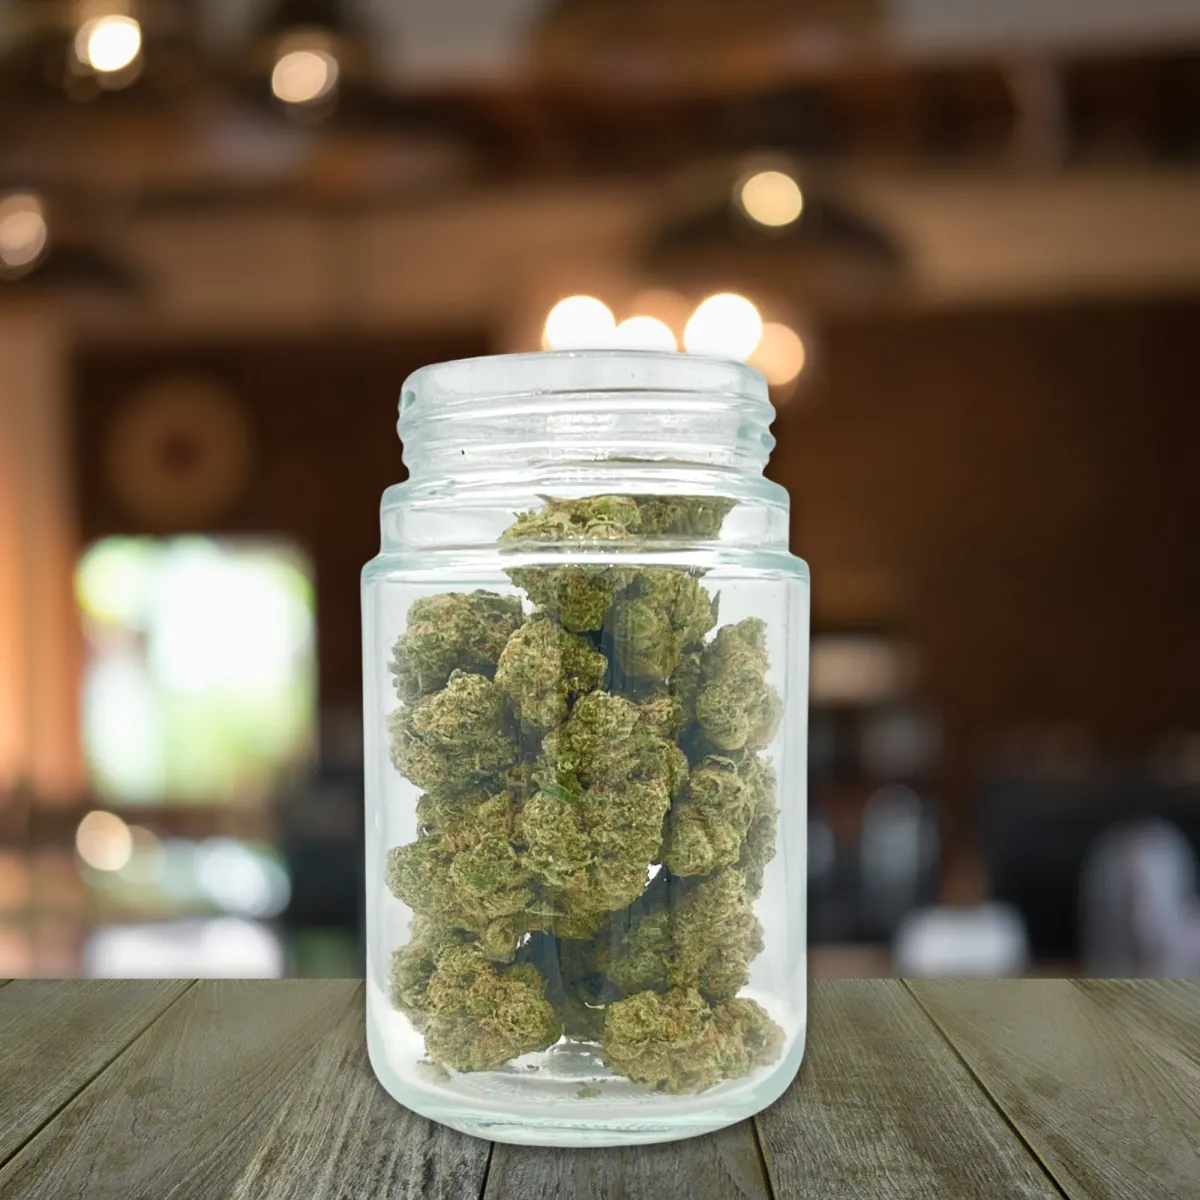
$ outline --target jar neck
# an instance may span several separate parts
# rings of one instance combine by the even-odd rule
[[[768,429],[774,414],[762,376],[739,364],[675,355],[617,351],[575,352],[500,356],[440,364],[417,371],[403,385],[398,424],[411,483],[419,487],[455,481],[480,482],[526,472],[540,474],[577,466],[590,472],[624,473],[637,464],[732,473],[746,483],[760,476],[775,442]]]

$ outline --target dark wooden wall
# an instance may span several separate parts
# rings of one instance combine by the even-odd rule
[[[772,474],[790,489],[794,504],[793,546],[812,565],[818,618],[838,622],[842,576],[881,579],[882,614],[915,637],[924,660],[924,686],[947,723],[950,779],[960,791],[1001,734],[1017,726],[1073,724],[1105,753],[1139,752],[1172,727],[1200,728],[1200,302],[1179,300],[1102,306],[881,316],[825,329],[820,374],[781,412]]]
[[[84,542],[113,533],[162,532],[129,514],[107,479],[104,448],[117,414],[145,385],[179,375],[219,382],[245,409],[253,445],[251,478],[242,495],[219,520],[204,523],[205,533],[278,533],[294,539],[311,557],[316,573],[320,704],[324,710],[361,704],[361,640],[358,574],[379,546],[379,500],[384,488],[406,477],[395,427],[400,386],[408,373],[425,363],[486,352],[482,341],[465,336],[416,344],[398,339],[282,342],[277,344],[160,346],[84,351],[76,361],[75,438],[80,521]]]

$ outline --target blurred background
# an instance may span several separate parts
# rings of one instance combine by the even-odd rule
[[[404,475],[393,424],[400,381],[415,366],[456,356],[605,343],[736,355],[767,373],[779,413],[771,472],[793,495],[793,547],[813,568],[810,922],[813,974],[1200,974],[1200,573],[1196,554],[1200,502],[1200,7],[1192,0],[771,0],[0,0],[0,975],[351,975],[361,972],[361,747],[358,570],[376,552],[379,493]]]

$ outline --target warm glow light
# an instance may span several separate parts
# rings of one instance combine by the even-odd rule
[[[762,335],[758,345],[748,360],[748,364],[761,371],[770,385],[781,386],[790,383],[803,371],[806,360],[806,349],[800,337],[788,326],[777,323],[768,323],[763,326]]]
[[[556,350],[600,348],[612,345],[615,331],[615,317],[602,301],[589,296],[577,295],[562,300],[553,307],[547,317],[544,330],[544,344],[547,349]]]
[[[761,317],[753,304],[742,296],[730,292],[710,297],[701,303],[689,321],[684,333],[684,344],[689,353],[713,357],[744,361],[752,354],[758,344],[763,332]]]
[[[0,199],[0,267],[15,269],[31,266],[41,255],[47,243],[47,227],[43,205],[37,196],[31,193],[14,193]]]
[[[133,837],[129,827],[120,817],[110,812],[98,810],[89,813],[83,818],[76,832],[76,847],[81,859],[89,866],[101,871],[119,871],[129,862],[133,852]]]
[[[768,170],[755,173],[740,184],[739,197],[742,208],[752,220],[763,226],[778,228],[793,224],[800,216],[803,209],[803,195],[797,181],[790,175],[778,170]]]
[[[629,306],[631,312],[654,317],[673,330],[682,330],[694,306],[680,293],[669,289],[651,288],[638,293]]]
[[[614,336],[614,344],[623,349],[668,352],[677,351],[676,337],[671,330],[663,321],[651,316],[635,316],[622,321],[616,328]]]
[[[76,33],[75,49],[78,59],[99,73],[113,73],[130,66],[140,54],[142,42],[141,28],[137,20],[124,15],[107,15],[85,22]]]
[[[291,104],[309,103],[329,94],[337,84],[339,69],[337,59],[326,51],[314,48],[298,48],[284,51],[276,61],[271,78],[271,90],[279,100]]]

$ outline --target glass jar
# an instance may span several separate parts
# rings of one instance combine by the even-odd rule
[[[382,497],[382,551],[363,571],[366,789],[367,1018],[370,1059],[381,1082],[405,1106],[464,1132],[501,1141],[579,1146],[660,1141],[704,1133],[741,1120],[776,1100],[796,1075],[805,1041],[807,566],[788,552],[789,502],[785,490],[763,478],[774,413],[761,375],[740,365],[679,355],[598,351],[494,357],[429,366],[405,381],[398,424],[410,477]]]

